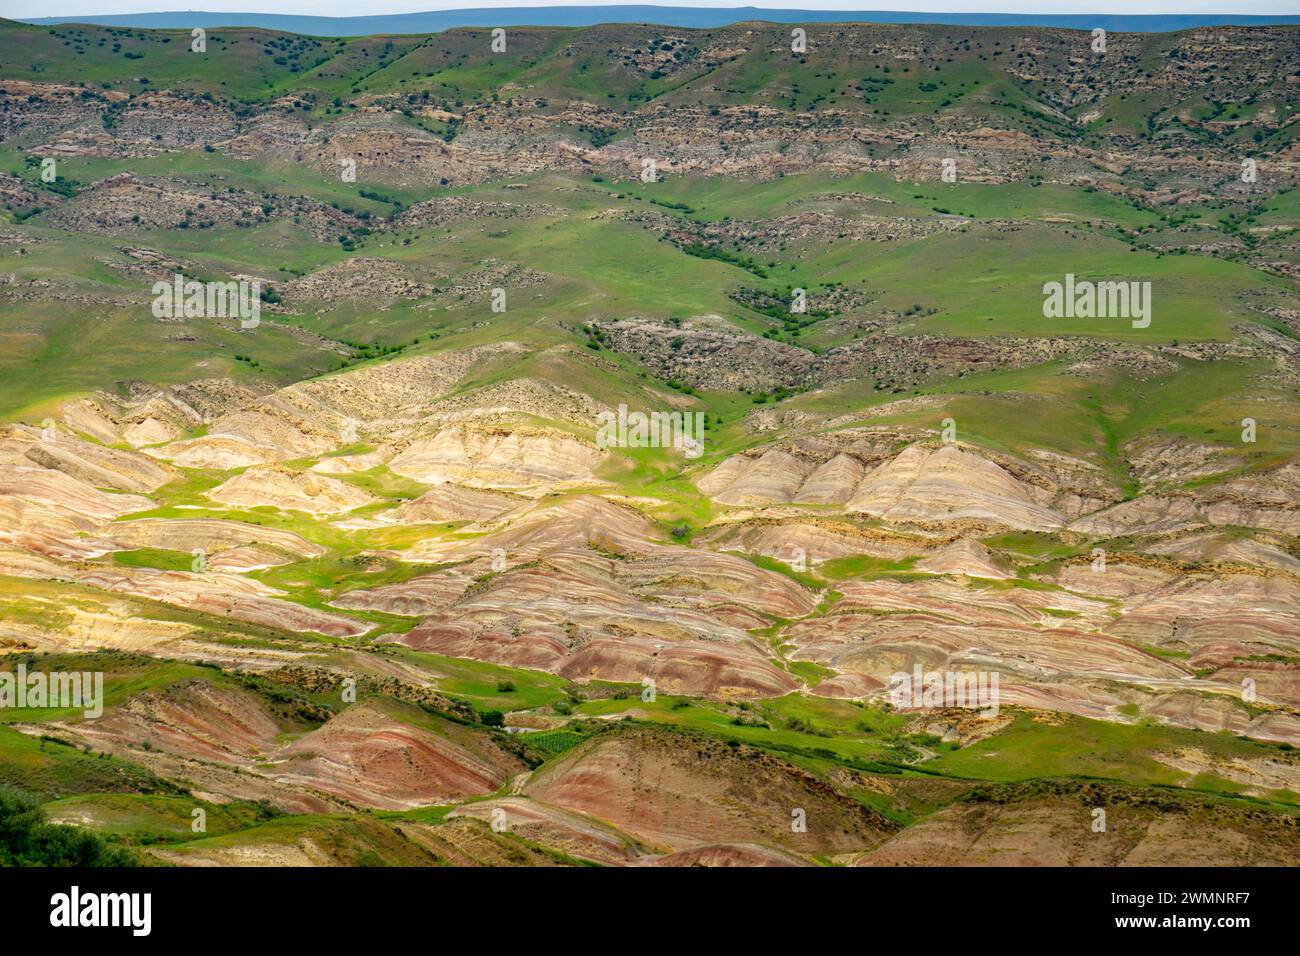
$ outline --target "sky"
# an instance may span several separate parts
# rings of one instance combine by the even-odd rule
[[[1293,15],[1298,12],[1297,0],[877,0],[731,0],[659,0],[658,5],[700,7],[755,7],[827,10],[872,10],[973,13],[978,12],[1041,14],[1094,13],[1119,14],[1194,14]],[[602,6],[611,4],[597,0],[562,0],[556,3],[525,0],[370,0],[362,5],[356,0],[0,0],[0,16],[15,18],[50,17],[197,10],[219,12],[250,12],[326,16],[356,16],[422,12],[449,9],[567,5]]]

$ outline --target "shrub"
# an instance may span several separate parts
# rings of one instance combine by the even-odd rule
[[[26,795],[9,789],[0,789],[0,866],[78,866],[83,867],[134,866],[137,862],[129,851],[108,845],[98,834],[78,827],[48,823],[38,802]]]

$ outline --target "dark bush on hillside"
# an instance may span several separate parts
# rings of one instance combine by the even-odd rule
[[[0,789],[0,866],[76,866],[83,867],[134,866],[137,862],[128,851],[110,846],[95,833],[77,827],[48,823],[38,802],[23,794],[9,789]]]

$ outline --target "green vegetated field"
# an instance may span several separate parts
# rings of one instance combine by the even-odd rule
[[[771,320],[748,311],[726,295],[737,287],[766,287],[777,295],[798,284],[813,288],[836,283],[872,294],[872,308],[919,312],[906,322],[914,332],[963,335],[1082,336],[1157,344],[1224,338],[1236,322],[1257,320],[1245,303],[1285,292],[1285,280],[1207,256],[1163,256],[1130,248],[1098,226],[1064,226],[1042,220],[1068,211],[1090,220],[1096,197],[1081,190],[1060,189],[1048,208],[1032,208],[1010,228],[975,219],[961,229],[902,243],[831,243],[773,252],[781,261],[765,281],[730,263],[693,257],[632,223],[590,218],[599,207],[664,210],[635,197],[654,187],[639,183],[614,200],[605,185],[553,176],[539,177],[529,195],[567,208],[564,218],[502,223],[500,229],[471,224],[373,237],[363,251],[418,268],[434,268],[453,277],[487,258],[525,262],[558,278],[542,298],[516,297],[508,314],[465,328],[468,320],[482,314],[484,303],[466,301],[433,311],[399,303],[379,315],[357,303],[340,302],[301,316],[262,315],[265,328],[252,336],[221,322],[203,324],[193,341],[174,341],[135,304],[115,308],[40,310],[27,303],[0,304],[6,343],[0,405],[12,413],[113,381],[139,379],[164,383],[223,376],[290,383],[337,366],[340,357],[317,337],[381,348],[405,346],[408,354],[455,349],[509,335],[548,345],[587,321],[633,313],[653,319],[716,313],[753,332],[770,327]],[[130,240],[204,263],[215,277],[271,267],[286,280],[343,261],[349,254],[320,243],[284,222],[249,229],[141,232]],[[23,247],[0,249],[0,268],[74,288],[139,292],[94,262],[122,241],[38,230],[40,257],[19,254]],[[1151,282],[1152,322],[1141,330],[1122,318],[1044,318],[1042,284],[1062,280],[1068,270],[1080,278]],[[767,201],[780,208],[832,191],[882,191],[878,182],[807,175],[757,185],[749,215],[761,214]],[[667,204],[689,197],[692,211],[668,213],[703,222],[731,215],[743,190],[733,182],[669,180],[662,184]],[[1018,211],[1024,186],[977,187],[1000,217]],[[223,179],[256,178],[256,165],[222,160]],[[498,201],[505,191],[490,185],[456,193]],[[336,184],[317,182],[321,201],[343,201]],[[167,176],[186,165],[176,159],[157,167]],[[295,188],[272,173],[266,188]],[[817,348],[816,324],[802,343]],[[966,389],[966,382],[938,386]]]

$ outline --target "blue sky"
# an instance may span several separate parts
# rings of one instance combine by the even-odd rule
[[[728,7],[746,6],[790,9],[919,11],[926,12],[987,12],[1040,14],[1098,13],[1121,14],[1193,14],[1292,15],[1298,12],[1296,0],[909,0],[882,0],[874,3],[861,0],[735,0],[661,0],[659,6]],[[567,5],[603,6],[609,3],[566,0],[554,4],[530,0],[456,0],[447,3],[434,0],[372,0],[362,5],[353,0],[0,0],[0,15],[21,18],[176,11],[191,9],[220,12],[232,11],[325,16],[349,16],[420,12],[449,9]]]

